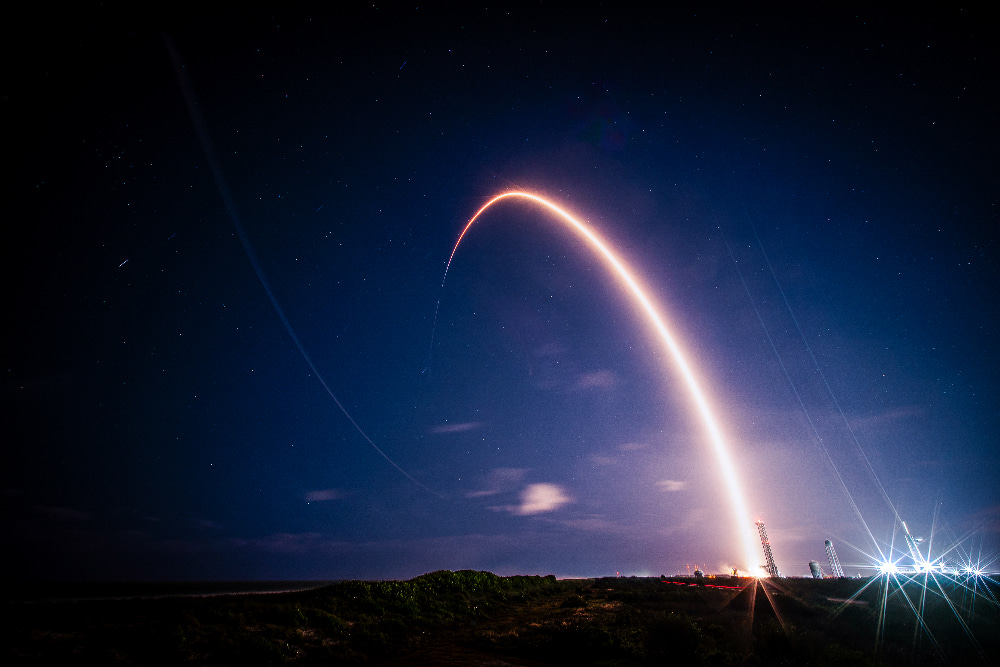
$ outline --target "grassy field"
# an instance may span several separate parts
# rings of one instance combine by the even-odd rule
[[[694,579],[614,578],[557,581],[554,577],[500,577],[487,572],[442,570],[407,581],[352,581],[291,593],[65,601],[7,600],[3,664],[12,665],[93,664],[306,665],[366,664],[421,665],[532,665],[555,664],[604,665],[871,665],[1000,664],[1000,616],[995,585],[979,596],[956,584],[939,588],[893,587],[877,580],[852,599],[869,580],[777,579],[759,583],[749,579]]]

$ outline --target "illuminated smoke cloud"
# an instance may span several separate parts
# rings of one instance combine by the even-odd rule
[[[531,515],[555,511],[572,500],[559,485],[547,483],[532,484],[525,488],[521,495],[521,505],[516,509],[516,514],[523,515]]]

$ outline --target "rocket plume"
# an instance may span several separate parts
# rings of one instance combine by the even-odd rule
[[[499,202],[510,199],[522,199],[538,205],[554,215],[555,219],[567,226],[589,243],[592,248],[638,307],[646,316],[656,336],[663,344],[683,380],[696,407],[696,412],[705,431],[728,491],[736,533],[740,538],[745,570],[756,573],[757,550],[745,501],[723,434],[715,419],[707,398],[702,390],[694,372],[681,349],[668,330],[664,316],[639,284],[632,271],[609,247],[607,243],[592,228],[549,200],[533,193],[513,191],[497,195],[480,208],[462,230],[449,257],[442,281],[442,287],[459,246],[471,227],[486,211]]]

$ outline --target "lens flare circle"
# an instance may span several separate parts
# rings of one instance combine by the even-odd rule
[[[540,196],[529,192],[513,191],[495,196],[480,208],[462,230],[449,257],[442,282],[443,286],[457,250],[471,227],[486,211],[499,202],[510,199],[523,199],[540,206],[588,242],[592,248],[647,318],[658,339],[662,341],[677,370],[683,379],[707,435],[728,492],[736,533],[740,538],[746,572],[755,572],[759,569],[755,564],[759,559],[747,507],[725,439],[694,371],[668,329],[664,316],[642,288],[630,269],[609,247],[607,243],[590,227],[559,206]]]

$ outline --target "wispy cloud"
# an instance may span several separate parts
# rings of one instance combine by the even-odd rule
[[[483,489],[467,493],[466,496],[472,498],[496,495],[513,489],[517,487],[528,471],[526,468],[496,468],[487,475]]]
[[[454,433],[474,430],[482,426],[482,422],[459,422],[461,423],[448,424],[444,424],[432,427],[430,430],[431,433]]]
[[[561,521],[560,520],[559,524],[575,530],[589,532],[605,534],[622,534],[627,532],[630,528],[598,515],[593,515],[586,517]]]
[[[595,465],[600,466],[606,466],[619,464],[629,460],[629,454],[646,448],[645,444],[630,442],[619,445],[610,453],[594,453],[589,456],[589,460]]]
[[[882,412],[872,416],[853,418],[850,422],[851,427],[856,429],[861,428],[883,427],[891,425],[901,421],[921,416],[926,412],[924,408],[917,406],[904,406]]]
[[[617,385],[618,379],[616,375],[610,370],[598,370],[580,375],[574,389],[581,390],[592,388],[605,389],[610,389]]]
[[[613,465],[619,462],[618,458],[599,454],[593,454],[588,458],[594,465],[601,466],[606,466]]]
[[[335,500],[343,497],[344,494],[339,489],[323,489],[310,491],[305,494],[305,502],[315,502]]]
[[[686,486],[686,482],[677,480],[661,480],[656,482],[656,486],[665,492],[676,492],[684,490]]]

